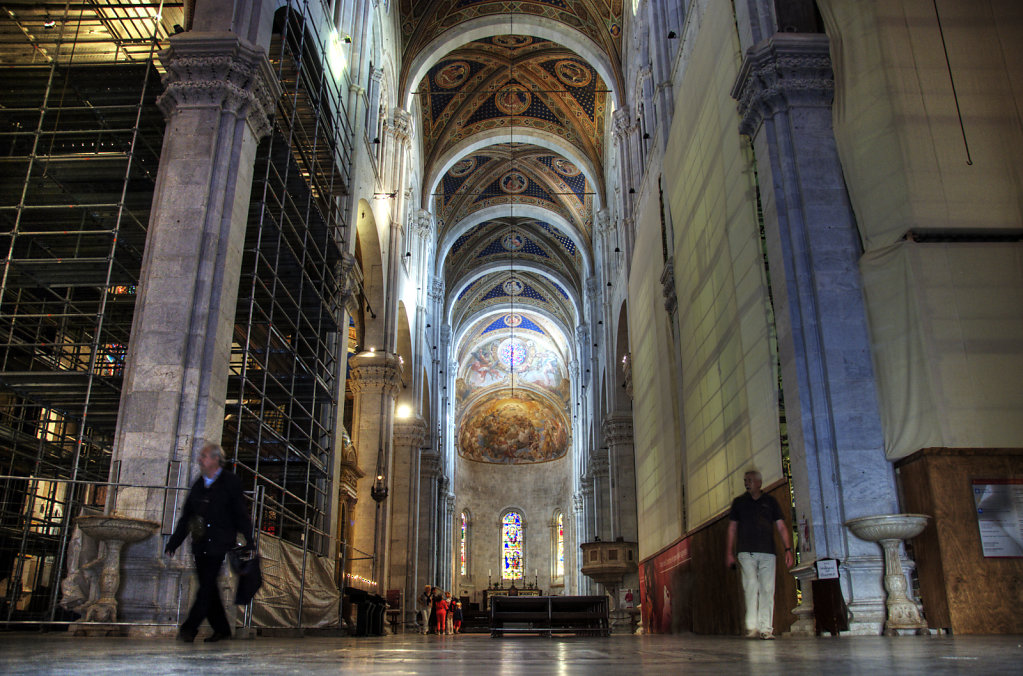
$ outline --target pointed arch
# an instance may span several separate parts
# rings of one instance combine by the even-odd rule
[[[357,203],[356,222],[356,257],[362,273],[362,303],[364,312],[363,349],[384,349],[386,345],[384,333],[384,303],[385,295],[382,253],[379,229],[370,203],[361,198]]]

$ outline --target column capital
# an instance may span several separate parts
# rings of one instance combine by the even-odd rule
[[[418,449],[426,439],[428,435],[427,425],[424,419],[420,417],[416,417],[408,420],[395,420],[392,431],[395,447]]]
[[[624,105],[612,112],[612,130],[614,137],[620,140],[622,137],[627,136],[631,129],[632,123],[630,106]]]
[[[423,477],[432,479],[436,479],[441,475],[442,465],[439,454],[431,452],[424,452],[420,461],[420,470]]]
[[[433,213],[424,209],[420,209],[416,211],[413,226],[416,234],[425,239],[429,237],[432,231],[433,219]]]
[[[200,33],[190,32],[170,37],[168,48],[159,53],[160,60],[166,70],[163,80],[165,90],[156,101],[166,118],[170,118],[186,109],[215,108],[232,114],[247,121],[257,140],[269,134],[276,101],[281,93],[281,89],[264,50],[230,33]]]
[[[606,453],[606,449],[594,449],[590,451],[588,461],[588,474],[591,480],[601,478],[607,477],[609,473],[609,461]]]
[[[605,418],[602,424],[602,430],[606,443],[612,447],[634,443],[633,432],[633,423],[631,414],[622,413],[616,412],[609,415]]]
[[[401,365],[397,355],[388,352],[380,351],[371,352],[365,351],[357,354],[350,358],[351,369],[350,387],[356,393],[380,392],[388,394],[392,397],[396,396],[401,387]]]
[[[779,33],[749,49],[730,93],[737,101],[741,119],[739,130],[743,135],[754,136],[763,120],[772,116],[780,110],[793,107],[825,107],[831,105],[834,93],[834,83],[828,39],[825,35]]]

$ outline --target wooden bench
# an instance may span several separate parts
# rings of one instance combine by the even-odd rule
[[[511,633],[533,633],[548,637],[554,634],[590,634],[608,636],[610,632],[608,600],[606,596],[551,596],[529,597],[493,596],[490,600],[490,630],[492,638]]]

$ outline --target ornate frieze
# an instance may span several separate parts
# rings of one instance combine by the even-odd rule
[[[276,100],[281,95],[281,88],[264,51],[230,34],[214,37],[194,37],[188,33],[170,38],[170,47],[160,52],[160,59],[166,70],[163,79],[165,90],[156,103],[168,119],[183,109],[216,108],[247,120],[256,138],[260,139],[269,133]]]
[[[772,116],[778,111],[793,107],[830,106],[834,96],[834,81],[827,37],[823,35],[779,33],[749,50],[738,75],[731,94],[737,101],[741,118],[739,132],[753,137],[763,120]]]
[[[401,387],[401,366],[396,354],[380,351],[374,352],[362,352],[351,357],[349,361],[351,366],[350,377],[350,387],[355,394],[377,392],[396,396]]]

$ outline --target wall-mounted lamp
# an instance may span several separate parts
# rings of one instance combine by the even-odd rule
[[[677,36],[675,31],[669,31],[667,35],[668,40],[669,39],[675,39]]]
[[[629,194],[633,194],[635,193],[635,189],[633,188],[629,188],[628,192]]]
[[[410,258],[412,254],[410,253],[412,252],[406,252],[405,255],[406,258]]]
[[[346,44],[350,44],[352,41],[352,39],[350,35],[345,34],[342,38],[342,42]]]
[[[428,323],[427,325],[426,323],[426,328],[431,328],[432,325]]]
[[[621,253],[621,249],[620,248],[616,246],[614,250],[614,253]]]
[[[173,30],[175,34],[179,34],[185,32],[183,27],[179,24],[174,24],[173,26]]]
[[[373,144],[380,144],[380,138],[378,137],[374,137],[374,138],[372,141]]]
[[[644,139],[648,139],[650,138],[650,134],[646,132],[645,132],[642,137]]]

